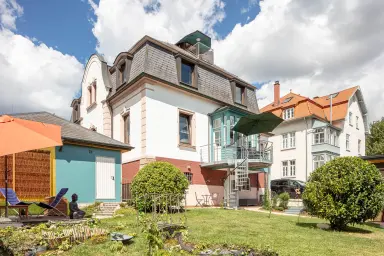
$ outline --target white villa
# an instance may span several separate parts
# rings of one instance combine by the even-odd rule
[[[271,168],[271,180],[285,178],[306,181],[312,171],[335,157],[342,156],[365,156],[365,137],[369,130],[367,120],[367,110],[361,90],[358,86],[328,95],[311,99],[291,92],[280,98],[280,85],[278,81],[274,84],[274,102],[261,109],[261,112],[271,112],[285,120],[273,132],[275,136],[268,139],[274,143],[273,153],[274,161]]]
[[[192,206],[196,205],[196,199],[209,194],[217,196],[216,204],[223,203],[231,207],[256,204],[264,192],[265,174],[272,162],[272,145],[263,134],[249,137],[246,145],[239,143],[241,136],[231,130],[239,118],[247,114],[259,113],[255,87],[214,64],[214,53],[211,47],[211,39],[199,30],[186,36],[175,44],[166,43],[147,36],[138,41],[129,51],[120,53],[110,67],[100,55],[92,55],[87,63],[82,82],[82,96],[72,101],[72,122],[106,135],[114,139],[130,144],[135,149],[122,154],[123,170],[123,181],[129,184],[142,166],[152,161],[164,161],[172,163],[184,173],[190,182],[187,197],[187,205]],[[249,150],[249,157],[244,161],[243,153],[244,149]]]

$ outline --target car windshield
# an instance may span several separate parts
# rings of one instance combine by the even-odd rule
[[[303,186],[305,186],[305,182],[297,180],[296,181],[296,182]]]

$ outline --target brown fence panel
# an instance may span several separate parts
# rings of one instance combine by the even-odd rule
[[[132,200],[131,195],[131,184],[129,183],[124,183],[126,184],[122,184],[122,201],[124,201],[125,202],[130,200],[131,198]]]

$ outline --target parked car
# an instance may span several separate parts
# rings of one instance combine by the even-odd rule
[[[291,198],[295,198],[296,196],[296,189],[299,189],[301,194],[304,192],[305,186],[305,182],[297,180],[283,179],[278,179],[276,180],[272,180],[271,183],[271,189],[272,193],[280,194],[285,192],[289,193]]]

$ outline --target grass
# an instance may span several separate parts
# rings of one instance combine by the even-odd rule
[[[219,209],[195,209],[186,211],[187,218],[188,234],[187,241],[196,244],[214,245],[225,244],[244,245],[255,248],[261,248],[269,246],[281,255],[381,255],[384,250],[384,231],[374,224],[369,223],[352,227],[344,232],[325,231],[317,228],[315,224],[326,222],[315,218],[300,218],[300,223],[297,223],[297,217],[272,215],[269,220],[268,214],[248,211],[238,211]],[[128,246],[128,252],[124,252],[124,255],[143,255],[146,249],[145,239],[136,226],[136,214],[127,214],[127,216],[103,220],[101,225],[113,231],[117,227],[124,228],[118,232],[129,233],[138,232],[132,244]],[[82,244],[74,247],[63,255],[120,255],[109,250],[113,242],[108,242],[96,245],[89,243]]]

